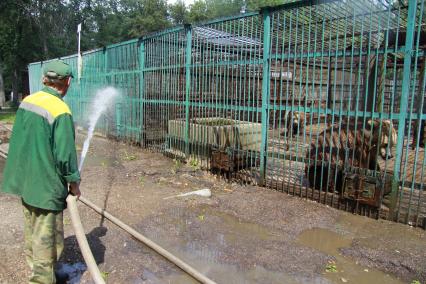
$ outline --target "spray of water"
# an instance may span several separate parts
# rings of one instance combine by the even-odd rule
[[[112,104],[119,94],[118,90],[112,87],[107,87],[97,91],[94,99],[91,106],[90,111],[89,121],[88,134],[83,146],[79,167],[79,171],[81,171],[87,152],[89,148],[90,142],[93,136],[93,133],[98,120],[103,112]]]

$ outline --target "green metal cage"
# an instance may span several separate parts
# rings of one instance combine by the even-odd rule
[[[112,112],[105,115],[97,128],[103,133],[222,172],[244,182],[252,182],[353,212],[378,218],[385,218],[418,226],[425,226],[426,209],[425,178],[425,123],[426,119],[425,86],[426,13],[424,1],[350,0],[298,1],[259,11],[197,24],[177,27],[147,36],[83,53],[81,77],[73,83],[65,99],[71,107],[76,123],[84,127],[89,104],[97,90],[105,86],[115,86],[123,95]],[[41,70],[44,62],[29,64],[30,88],[33,93],[41,87]],[[77,74],[77,54],[66,58]]]

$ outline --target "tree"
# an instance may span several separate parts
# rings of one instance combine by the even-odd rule
[[[3,78],[4,83],[0,88],[0,95],[7,91],[13,91],[14,95],[22,91],[23,76],[25,76],[28,63],[76,53],[77,46],[76,29],[78,23],[83,23],[82,50],[86,50],[122,40],[129,36],[121,30],[123,13],[119,10],[121,0],[0,0],[0,74]]]
[[[243,0],[206,0],[207,8],[209,14],[211,19],[217,18],[239,14],[243,5],[245,4]]]
[[[189,11],[187,15],[187,18],[190,23],[195,23],[209,20],[217,18],[235,15],[238,15],[241,11],[243,7],[249,11],[258,11],[261,7],[270,6],[275,6],[281,4],[290,2],[294,2],[294,0],[196,0],[193,4],[189,6]]]
[[[3,0],[0,4],[0,59],[1,71],[3,71],[4,87],[7,90],[12,90],[15,95],[14,97],[16,100],[20,87],[22,74],[26,69],[27,63],[37,58],[35,55],[37,49],[40,49],[38,34],[33,21],[34,14],[30,9],[32,2],[23,0],[19,1],[7,0]]]
[[[197,0],[189,7],[188,20],[191,23],[205,21],[211,18],[211,14],[210,16],[208,12],[207,3],[203,0]]]
[[[0,65],[0,107],[3,107],[5,103],[6,99],[4,85],[3,76],[3,72],[1,62]]]
[[[175,4],[171,4],[169,7],[170,18],[171,18],[173,24],[178,25],[186,23],[188,20],[188,11],[186,6],[183,0],[178,0]]]
[[[141,0],[135,1],[136,6],[134,10],[130,12],[125,21],[125,26],[127,26],[129,31],[128,34],[133,37],[139,37],[147,34],[153,32],[165,29],[171,26],[167,9],[167,4],[166,0]]]
[[[213,19],[222,17],[227,16],[239,14],[241,8],[244,4],[244,0],[196,0],[193,4],[189,6],[188,19],[189,23],[195,23]]]

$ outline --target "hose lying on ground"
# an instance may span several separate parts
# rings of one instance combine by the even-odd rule
[[[210,284],[215,284],[215,282],[211,280],[204,275],[199,272],[189,265],[161,247],[129,226],[121,221],[117,218],[107,212],[94,204],[88,200],[82,197],[81,196],[79,200],[92,209],[118,226],[143,243],[179,267],[184,271],[190,275],[201,283]]]
[[[83,202],[87,206],[106,218],[155,251],[176,265],[195,279],[204,284],[217,284],[186,263],[178,258],[155,243],[115,217],[83,197],[78,199]],[[69,209],[73,227],[84,259],[95,284],[105,284],[95,260],[88,244],[78,211],[76,202],[77,198],[69,194],[66,200],[68,209]],[[6,158],[8,158],[6,154],[2,153]]]
[[[105,284],[105,282],[101,275],[101,274],[92,253],[88,244],[78,211],[76,201],[76,196],[68,195],[67,200],[67,206],[69,210],[75,234],[83,256],[89,271],[95,284]]]

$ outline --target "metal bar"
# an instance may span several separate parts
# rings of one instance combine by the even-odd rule
[[[299,47],[298,42],[298,38],[302,35],[299,35],[299,10],[298,8],[295,12],[291,14],[291,20],[294,16],[294,23],[289,25],[295,26],[294,29],[294,42],[289,41],[289,45],[291,44],[293,50],[298,50]],[[292,79],[291,94],[291,105],[294,106],[295,102],[295,92],[296,80]],[[297,60],[299,60],[299,58],[295,58],[295,59],[292,63],[293,68],[292,70],[293,74],[296,74],[297,67],[298,65]],[[295,149],[292,149],[292,144],[294,143],[289,143],[289,151],[292,155]],[[295,193],[295,189],[293,185],[291,188],[292,192],[293,196]],[[290,182],[289,180],[287,185],[290,191]],[[292,119],[290,116],[288,119],[290,118],[290,123],[292,123]],[[296,153],[294,153],[294,156],[297,157]],[[296,143],[296,150],[297,148],[297,141]]]
[[[394,220],[396,216],[397,195],[399,187],[399,183],[401,166],[401,162],[404,139],[404,134],[408,105],[408,99],[410,83],[411,68],[413,43],[415,23],[415,14],[417,6],[417,0],[409,0],[408,7],[408,19],[405,45],[404,50],[404,65],[403,70],[402,91],[400,101],[400,114],[398,126],[398,135],[396,149],[396,154],[394,166],[392,185],[390,210],[389,215],[389,219]]]
[[[323,21],[321,29],[321,52],[320,75],[320,90],[322,90],[323,80],[323,71],[324,61],[325,53],[324,55],[325,29],[325,24]],[[318,185],[315,184],[317,180],[316,179],[317,175],[320,174],[320,189],[322,189],[323,181],[323,170],[325,165],[323,160],[321,160],[321,169],[319,169],[319,174],[317,170],[318,167],[315,167],[314,172],[314,182],[313,186],[314,188]],[[321,147],[316,147],[315,152],[316,150],[315,157],[315,164],[317,164],[318,154],[320,150],[324,156],[324,147],[326,145],[321,145],[323,149],[318,149]],[[318,134],[316,138],[316,145],[319,145],[319,139],[320,135]],[[318,202],[321,202],[321,191],[323,190],[320,190],[318,200]],[[319,117],[317,127],[318,125],[319,128],[320,124],[321,117]],[[324,131],[323,137],[323,141],[325,141],[325,137],[326,133]],[[317,108],[321,108],[321,104],[319,103]],[[322,91],[320,94],[320,98],[322,99]],[[326,120],[325,118],[325,122],[326,124]]]
[[[357,50],[350,54],[347,53],[344,49],[340,49],[331,51],[326,51],[304,52],[291,52],[280,54],[271,53],[270,57],[275,57],[282,60],[300,58],[317,58],[322,56],[327,57],[330,55],[332,57],[342,58],[349,57],[353,56],[358,57],[364,56],[369,54],[372,55],[379,55],[387,53],[388,54],[393,54],[398,55],[404,53],[404,47],[398,47],[388,47],[387,49],[381,48],[376,49],[372,53],[364,50]],[[426,52],[420,49],[417,56],[423,56]]]
[[[269,55],[270,49],[270,37],[271,19],[270,12],[267,8],[262,11],[264,29],[263,32],[263,65],[262,88],[262,110],[261,121],[262,125],[260,159],[260,176],[259,185],[265,185],[266,165],[266,157],[268,142],[268,121],[269,117],[268,113],[270,96],[270,59]]]
[[[140,72],[139,77],[139,97],[140,101],[139,108],[139,116],[140,114],[139,123],[139,127],[140,133],[139,138],[139,142],[141,145],[145,145],[144,137],[145,133],[144,128],[144,115],[145,103],[144,99],[145,69],[145,55],[146,57],[145,48],[145,41],[141,41],[139,48],[139,68]]]
[[[185,153],[188,158],[189,156],[189,135],[190,127],[189,123],[190,123],[189,119],[190,115],[190,105],[191,83],[191,72],[192,38],[192,28],[189,24],[186,28],[186,44],[185,55],[186,53],[185,62],[185,83],[186,81],[185,88],[185,144]]]

